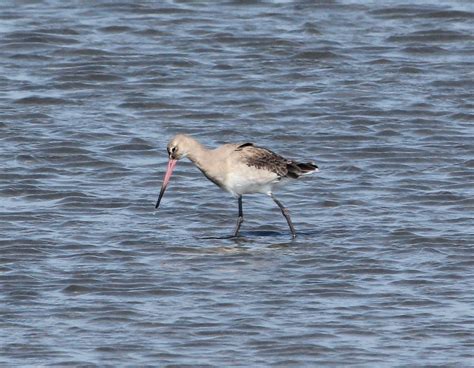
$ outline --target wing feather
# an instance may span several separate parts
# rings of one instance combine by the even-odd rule
[[[238,146],[236,150],[240,152],[241,158],[246,165],[250,167],[254,167],[261,170],[265,170],[276,174],[280,179],[288,174],[288,165],[292,163],[292,162],[277,154],[265,148],[256,146],[252,143],[245,143]]]

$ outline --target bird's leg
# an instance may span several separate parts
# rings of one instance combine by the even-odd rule
[[[289,227],[292,234],[292,237],[295,238],[296,236],[296,232],[292,222],[290,216],[288,209],[284,207],[282,203],[274,197],[273,193],[269,193],[269,195],[273,200],[279,207],[288,224]]]
[[[237,237],[241,225],[244,219],[243,218],[242,199],[242,195],[239,195],[238,200],[239,213],[238,216],[236,227],[234,234],[234,237]]]

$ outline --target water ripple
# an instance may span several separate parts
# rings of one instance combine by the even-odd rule
[[[0,132],[2,170],[0,176],[0,295],[2,366],[99,366],[104,365],[175,366],[343,366],[349,364],[364,366],[471,366],[473,361],[472,299],[474,233],[472,229],[474,167],[472,137],[473,10],[469,1],[434,3],[324,1],[316,2],[261,1],[191,2],[87,2],[68,4],[54,0],[45,3],[32,1],[0,5]],[[256,142],[288,157],[317,162],[322,172],[276,193],[291,212],[299,237],[292,241],[280,211],[267,196],[244,196],[245,221],[239,238],[230,237],[237,218],[237,201],[219,190],[188,162],[179,162],[159,212],[153,209],[167,162],[166,144],[173,133],[188,132],[210,147],[227,142]]]

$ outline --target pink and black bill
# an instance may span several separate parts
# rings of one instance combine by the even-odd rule
[[[167,187],[173,171],[177,163],[177,160],[175,159],[170,158],[168,164],[167,170],[164,178],[157,202],[155,208],[158,208],[160,204],[162,198],[165,192]]]

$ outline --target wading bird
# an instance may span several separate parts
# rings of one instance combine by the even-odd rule
[[[295,180],[304,175],[319,171],[317,166],[313,163],[300,163],[285,158],[265,148],[256,146],[252,143],[234,144],[225,144],[213,150],[208,149],[188,135],[179,134],[172,138],[167,147],[169,160],[167,169],[155,208],[158,208],[173,171],[179,159],[186,157],[211,181],[221,188],[227,191],[238,199],[238,220],[233,236],[237,237],[243,220],[242,198],[243,194],[263,193],[269,195],[279,207],[289,226],[292,236],[296,238],[296,232],[287,209],[275,197],[272,192],[275,185],[288,181]]]

